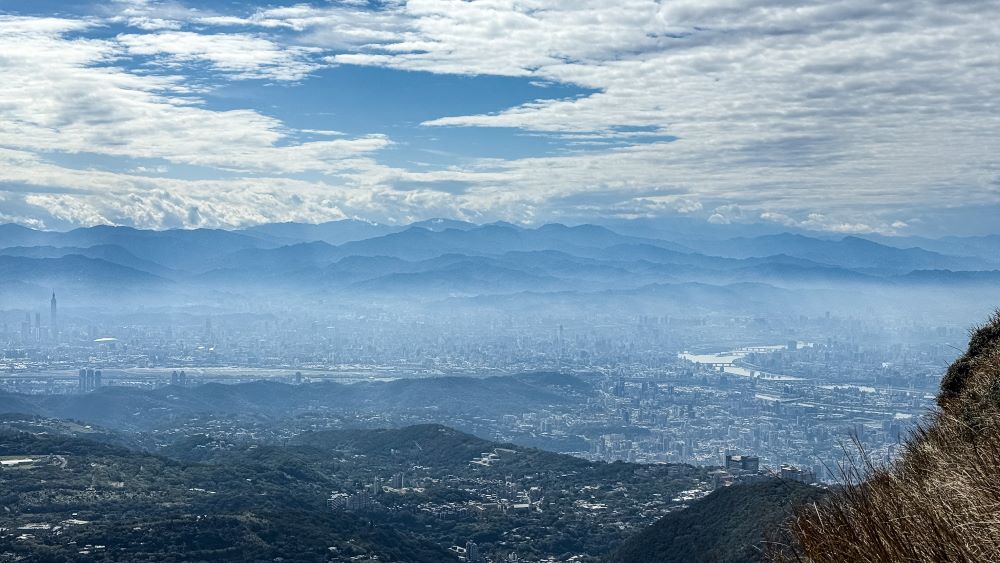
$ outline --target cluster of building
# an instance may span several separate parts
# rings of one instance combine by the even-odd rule
[[[470,540],[466,542],[465,546],[453,546],[449,548],[460,560],[469,563],[482,563],[486,561],[477,543]]]
[[[726,452],[724,465],[720,468],[710,472],[713,489],[736,484],[747,483],[778,477],[807,484],[816,484],[817,480],[815,472],[809,469],[801,468],[788,464],[782,464],[777,470],[761,467],[759,456],[734,454]]]
[[[844,461],[844,445],[857,438],[869,455],[880,461],[892,459],[909,430],[932,408],[942,366],[951,361],[945,353],[933,353],[922,347],[873,344],[866,348],[834,342],[810,346],[788,345],[766,347],[717,364],[691,361],[684,356],[654,372],[636,369],[625,375],[609,374],[596,377],[601,396],[581,408],[511,414],[496,422],[494,437],[499,440],[530,443],[577,454],[592,460],[685,463],[714,466],[726,465],[725,452],[736,449],[758,459],[761,469],[805,480],[836,480],[839,476],[838,468]],[[485,425],[479,422],[476,431],[485,432]]]
[[[170,381],[170,385],[177,386],[187,386],[188,382],[187,375],[184,370],[175,370],[171,372]]]
[[[412,318],[383,311],[371,315],[347,314],[333,318],[257,315],[199,317],[187,323],[162,321],[146,324],[69,316],[60,322],[53,294],[48,328],[42,326],[40,313],[28,314],[28,330],[10,330],[8,323],[0,324],[0,390],[28,393],[88,392],[103,385],[184,386],[213,381],[236,382],[268,378],[298,384],[319,380],[355,381],[455,374],[508,374],[532,371],[570,372],[597,384],[601,394],[583,406],[514,411],[496,421],[441,412],[436,421],[500,440],[527,443],[592,459],[721,465],[727,448],[752,453],[774,472],[786,463],[829,479],[842,443],[856,435],[875,457],[891,458],[901,438],[931,407],[941,373],[965,344],[965,327],[876,319],[845,319],[834,316],[753,318],[710,315],[696,319],[648,316],[628,319],[600,316],[567,319],[525,316]]]
[[[335,492],[327,499],[327,504],[330,509],[336,511],[340,511],[361,512],[375,509],[380,507],[374,495],[365,490],[353,493]]]
[[[102,387],[103,383],[103,377],[102,370],[90,368],[81,368],[78,372],[78,390],[82,393],[86,393]]]
[[[402,492],[407,486],[407,478],[405,472],[398,472],[393,474],[387,482],[377,476],[373,478],[371,482],[359,490],[352,492],[342,492],[334,491],[327,500],[327,505],[331,510],[340,511],[361,512],[383,508],[377,499],[386,493],[387,486],[392,492]]]
[[[24,312],[24,319],[21,323],[19,336],[21,345],[40,345],[44,344],[53,345],[58,344],[59,340],[58,311],[56,295],[53,291],[50,301],[48,324],[43,326],[41,312],[34,312],[34,322],[32,322],[32,315],[30,311]],[[7,335],[8,340],[12,340],[11,335],[5,325],[2,332]]]

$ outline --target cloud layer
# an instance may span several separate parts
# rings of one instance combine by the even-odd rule
[[[321,221],[349,215],[394,222],[436,216],[531,222],[588,217],[630,217],[691,214],[715,223],[761,221],[834,232],[909,232],[940,210],[1000,204],[1000,107],[1000,35],[995,26],[1000,6],[993,2],[836,0],[812,5],[774,0],[577,0],[412,0],[385,2],[374,8],[352,2],[213,12],[176,3],[119,2],[109,11],[75,19],[4,16],[0,22],[0,97],[0,188],[0,220],[51,226],[113,222],[146,226],[233,226],[279,220]],[[586,96],[535,100],[488,113],[441,115],[413,126],[430,133],[500,128],[550,139],[561,150],[535,157],[459,159],[431,170],[389,165],[383,155],[394,143],[388,131],[321,138],[314,132],[292,129],[262,108],[222,109],[205,104],[205,94],[223,82],[244,81],[255,87],[310,88],[314,75],[345,65],[442,74],[512,76],[545,83],[575,84],[595,93]]]

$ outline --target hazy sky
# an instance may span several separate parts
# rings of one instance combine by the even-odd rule
[[[767,222],[826,231],[931,234],[1000,232],[1000,41],[998,1],[931,0],[794,2],[779,0],[460,0],[274,2],[3,0],[0,15],[0,221],[51,228],[106,223],[153,227],[226,227],[276,221],[324,221],[348,216],[389,223],[436,217],[528,223],[685,215],[709,222]]]

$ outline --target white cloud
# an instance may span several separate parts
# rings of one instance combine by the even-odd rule
[[[119,2],[112,20],[157,33],[126,33],[114,39],[67,38],[99,21],[22,18],[0,19],[0,73],[13,79],[0,82],[0,149],[31,155],[88,152],[218,168],[270,177],[191,184],[167,178],[101,176],[114,195],[105,202],[75,193],[38,194],[58,209],[75,209],[69,202],[88,202],[73,218],[128,218],[137,224],[200,223],[225,225],[256,221],[329,218],[341,213],[383,220],[444,215],[530,220],[602,214],[694,213],[715,222],[764,221],[841,232],[898,232],[927,210],[1000,204],[1000,111],[1000,32],[993,23],[1000,15],[996,2],[836,0],[808,5],[780,0],[580,0],[573,2],[533,0],[417,0],[390,2],[373,11],[355,2],[263,8],[239,14],[192,10],[174,2]],[[196,95],[201,85],[184,77],[191,64],[205,64],[229,78],[303,82],[322,64],[363,65],[443,73],[517,76],[546,83],[571,83],[597,91],[579,98],[538,100],[489,113],[441,116],[425,123],[433,127],[505,127],[558,138],[576,152],[522,159],[483,159],[432,172],[401,171],[375,161],[390,139],[377,133],[354,138],[316,129],[300,133],[337,138],[295,144],[296,132],[255,110],[210,111]],[[94,174],[56,167],[42,158],[29,166],[54,186],[72,180],[90,185]],[[136,56],[151,57],[153,74],[137,74],[115,66]],[[322,181],[301,183],[283,176],[314,172],[328,175]],[[207,200],[212,189],[227,190],[224,206]],[[303,191],[303,200],[282,199],[282,189]],[[434,188],[447,182],[463,184],[461,191]]]
[[[47,19],[0,17],[0,72],[5,78],[0,84],[0,147],[40,153],[95,154],[134,158],[159,159],[176,164],[205,166],[235,171],[264,171],[289,174],[308,172],[335,174],[367,165],[365,157],[391,143],[381,134],[293,144],[289,140],[289,132],[279,120],[248,109],[214,111],[204,108],[182,75],[137,74],[113,65],[130,50],[117,40],[68,38],[64,34],[89,28],[94,22]],[[230,44],[214,39],[177,49],[200,54],[211,50],[206,45],[225,48],[210,55],[213,62],[230,70],[250,72],[252,65],[261,63],[260,52],[249,52],[246,64],[230,52],[247,39],[239,36]],[[170,49],[153,41],[141,44],[155,52]],[[149,37],[169,38],[169,33]],[[279,71],[295,74],[297,69]]]
[[[183,23],[173,20],[168,20],[159,18],[139,17],[127,19],[127,25],[148,31],[169,30],[177,30],[183,27]]]
[[[511,75],[572,83],[600,90],[582,98],[535,101],[490,114],[446,116],[426,122],[429,126],[504,127],[563,134],[570,139],[613,135],[620,126],[638,126],[677,136],[680,141],[609,153],[612,158],[567,156],[561,163],[547,159],[508,163],[511,170],[524,171],[544,162],[544,189],[585,190],[587,185],[604,183],[602,172],[627,182],[683,188],[695,197],[783,211],[803,217],[810,210],[822,210],[830,216],[862,209],[961,205],[967,200],[997,203],[998,130],[1000,119],[995,100],[1000,98],[1000,33],[992,23],[1000,16],[1000,5],[989,2],[871,2],[844,0],[812,5],[773,0],[589,1],[568,3],[503,0],[476,2],[413,0],[392,13],[410,20],[394,40],[376,43],[332,58],[335,62],[446,73]],[[587,178],[575,173],[580,163],[597,161],[607,165]],[[824,228],[863,230],[874,226],[848,222],[823,222]]]
[[[116,39],[130,56],[152,56],[156,62],[170,68],[180,68],[192,62],[207,62],[214,69],[240,79],[270,79],[284,81],[300,81],[321,66],[310,58],[319,50],[314,48],[282,46],[264,37],[245,34],[205,34],[183,31],[167,31],[156,33],[119,35]]]
[[[309,134],[325,136],[343,136],[347,134],[341,131],[331,130],[305,129],[301,129],[300,132]]]
[[[5,219],[27,224],[27,219],[32,218],[36,226],[50,228],[70,225],[123,224],[146,228],[210,227],[230,228],[270,222],[301,221],[321,222],[350,216],[371,218],[390,223],[404,219],[462,214],[460,205],[447,194],[429,189],[403,192],[389,187],[358,182],[334,183],[298,180],[278,177],[191,180],[89,170],[76,170],[41,162],[15,168],[0,159],[0,207]],[[75,186],[65,190],[31,189],[46,186]],[[3,186],[22,186],[26,188],[5,191]]]
[[[819,213],[812,213],[800,224],[804,227],[815,230],[821,230],[851,234],[862,234],[871,233],[877,231],[873,227],[865,223],[854,223],[844,222],[831,218]]]

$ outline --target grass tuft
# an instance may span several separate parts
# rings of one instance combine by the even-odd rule
[[[794,540],[792,545],[775,546],[768,555],[773,562],[842,563],[848,561],[967,562],[1000,561],[1000,312],[971,335],[968,351],[949,368],[938,399],[939,409],[928,423],[911,433],[897,462],[884,466],[874,466],[856,443],[861,455],[842,469],[842,486],[823,500],[801,508],[788,525]]]

